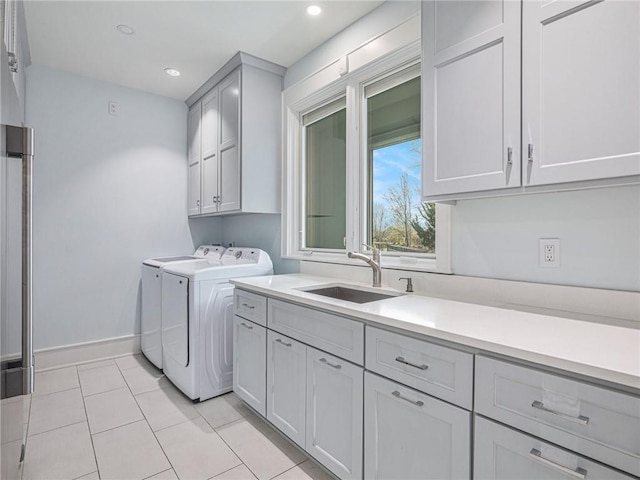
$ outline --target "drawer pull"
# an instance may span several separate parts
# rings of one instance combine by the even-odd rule
[[[396,361],[400,363],[408,365],[421,370],[426,370],[430,367],[429,366],[425,364],[419,365],[409,362],[408,362],[404,357],[400,356],[395,358],[395,362]]]
[[[245,327],[250,330],[254,328],[253,327],[243,322],[241,322],[241,325]]]
[[[321,362],[333,368],[337,369],[341,369],[341,365],[337,364],[332,364],[327,361],[326,358],[322,358],[318,360]]]
[[[291,343],[287,343],[282,340],[282,339],[279,338],[275,340],[276,342],[281,344],[287,347],[291,347],[292,345]]]
[[[424,402],[419,400],[418,401],[414,401],[401,395],[399,391],[393,391],[391,394],[397,398],[401,399],[410,403],[417,406],[422,407],[424,404]]]
[[[573,422],[585,425],[589,424],[589,417],[584,416],[580,415],[576,417],[559,412],[545,407],[543,403],[539,401],[534,401],[531,406],[534,408],[541,410],[550,414],[555,415]]]
[[[255,306],[247,304],[248,303],[242,303],[242,306],[252,310],[255,309]]]
[[[545,465],[556,469],[562,472],[575,478],[581,479],[585,479],[587,475],[587,471],[585,469],[578,467],[574,470],[561,465],[554,462],[543,457],[541,452],[533,447],[529,453],[530,457],[539,462]]]

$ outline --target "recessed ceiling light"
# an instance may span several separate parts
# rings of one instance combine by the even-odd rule
[[[308,15],[313,16],[317,16],[321,14],[322,10],[320,6],[316,5],[311,5],[307,7],[306,11]]]
[[[171,76],[176,77],[180,76],[180,72],[176,69],[172,68],[165,68],[164,71],[165,71],[167,75]]]
[[[131,35],[135,34],[135,30],[131,27],[125,24],[119,24],[121,25],[117,25],[116,29],[121,33],[125,35]]]

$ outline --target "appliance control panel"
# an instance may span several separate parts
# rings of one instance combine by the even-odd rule
[[[195,257],[210,258],[219,258],[225,252],[225,248],[221,246],[211,245],[201,245],[194,254]]]
[[[263,253],[262,250],[253,248],[241,248],[231,247],[225,251],[221,258],[222,263],[226,265],[235,264],[255,264],[259,263],[260,257]]]

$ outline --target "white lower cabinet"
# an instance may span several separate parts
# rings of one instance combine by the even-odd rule
[[[539,479],[552,480],[559,479],[620,480],[634,478],[566,450],[562,449],[533,437],[493,422],[477,415],[475,421],[474,456],[474,480],[524,480]]]
[[[267,333],[267,412],[266,417],[270,422],[300,446],[305,449],[305,438],[306,376],[306,345],[270,330]]]
[[[235,289],[233,389],[239,397],[340,479],[396,480],[515,480],[564,479],[613,480],[632,479],[638,468],[638,397],[502,360],[472,354],[450,347],[367,326],[357,321]]]
[[[363,383],[363,368],[310,347],[307,347],[306,451],[332,472],[342,479],[362,479]]]
[[[233,330],[233,389],[236,394],[257,412],[264,416],[266,415],[265,399],[266,393],[266,350],[267,330],[263,327],[236,315],[234,319]]]
[[[366,371],[364,393],[364,479],[396,479],[401,480],[424,479],[470,479],[471,473],[470,457],[471,447],[471,413],[427,395]]]

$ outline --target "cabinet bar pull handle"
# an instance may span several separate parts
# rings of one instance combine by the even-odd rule
[[[508,147],[507,150],[507,163],[508,165],[512,165],[512,159],[513,151],[512,147]]]
[[[399,391],[393,391],[391,394],[397,398],[401,399],[417,406],[422,407],[424,404],[424,402],[419,400],[418,401],[414,401],[401,395]]]
[[[282,339],[279,338],[275,340],[276,342],[281,344],[287,347],[291,347],[292,345],[291,343],[287,343],[282,340]]]
[[[589,424],[589,417],[579,415],[576,417],[559,412],[545,407],[543,403],[539,401],[534,401],[531,406],[534,408],[538,409],[550,414],[555,415],[573,422],[585,425]]]
[[[419,365],[409,362],[408,362],[404,357],[400,356],[395,358],[395,362],[396,361],[400,363],[408,365],[421,370],[426,370],[430,367],[429,366],[425,364]]]
[[[326,358],[321,358],[319,361],[333,368],[337,369],[341,369],[341,365],[337,364],[332,364],[328,362]]]
[[[530,457],[539,462],[545,465],[556,469],[575,478],[582,479],[586,479],[587,474],[587,470],[582,468],[578,467],[574,470],[561,465],[554,462],[543,457],[540,451],[534,448],[532,448],[529,453]]]
[[[534,148],[533,144],[528,144],[528,162],[533,162],[533,154]]]
[[[247,328],[247,329],[251,329],[249,330],[253,329],[253,327],[243,322],[241,322],[241,325]]]
[[[242,303],[242,306],[252,310],[255,309],[255,306],[247,304],[248,303]]]

